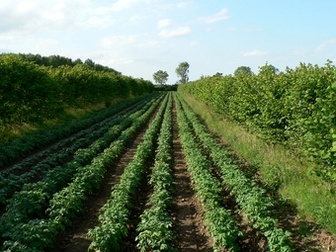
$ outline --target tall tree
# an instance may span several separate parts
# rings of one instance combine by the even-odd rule
[[[270,64],[269,65],[267,61],[266,64],[264,66],[260,67],[259,68],[259,75],[260,73],[264,73],[268,72],[273,74],[277,74],[279,73],[279,69],[274,66]]]
[[[246,66],[241,66],[237,68],[234,72],[234,76],[237,76],[235,77],[242,75],[252,75],[253,73],[250,67]]]
[[[181,62],[178,66],[175,71],[178,77],[180,77],[179,83],[182,84],[187,83],[189,79],[188,74],[189,74],[189,70],[190,64],[189,66],[188,62]]]
[[[165,85],[167,81],[169,76],[167,72],[162,70],[159,70],[153,74],[153,78],[156,84],[161,85]]]

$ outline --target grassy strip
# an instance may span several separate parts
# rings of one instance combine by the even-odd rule
[[[220,251],[226,248],[232,251],[238,251],[237,239],[241,234],[229,210],[225,209],[221,204],[221,191],[222,191],[220,183],[217,179],[213,177],[208,167],[210,166],[207,156],[203,153],[202,149],[196,144],[196,138],[193,133],[193,129],[191,128],[183,111],[179,99],[176,99],[177,116],[180,132],[181,143],[186,156],[187,165],[198,197],[202,205],[208,230],[213,240],[214,251]]]
[[[299,156],[292,153],[281,145],[267,145],[263,140],[248,132],[237,124],[220,117],[216,114],[211,112],[209,107],[190,96],[183,94],[183,97],[189,105],[206,123],[210,128],[224,139],[234,150],[237,153],[251,164],[259,169],[261,173],[263,181],[268,187],[279,188],[279,195],[293,204],[297,206],[298,213],[301,217],[309,220],[313,220],[331,233],[336,233],[336,209],[335,186],[327,183],[313,174],[307,172],[312,165],[302,160],[301,161]]]
[[[120,247],[122,238],[127,236],[130,210],[132,206],[132,200],[147,168],[145,164],[150,158],[154,149],[154,144],[160,129],[165,108],[167,103],[167,98],[166,101],[160,108],[154,120],[150,124],[144,136],[144,141],[138,145],[135,155],[131,162],[126,166],[118,184],[114,187],[109,199],[102,208],[103,213],[98,217],[101,224],[88,232],[88,236],[92,238],[92,241],[89,247],[89,251],[119,251],[123,249]]]
[[[188,118],[192,124],[195,131],[205,147],[210,151],[210,155],[219,168],[225,185],[227,185],[230,191],[230,194],[235,196],[236,200],[240,207],[243,213],[247,218],[253,227],[261,231],[266,236],[270,250],[276,252],[280,251],[287,252],[291,251],[291,245],[288,238],[291,234],[276,227],[277,221],[272,210],[273,206],[272,200],[267,196],[265,191],[261,188],[252,180],[246,177],[242,171],[241,173],[239,166],[235,164],[230,157],[230,153],[216,143],[213,136],[207,132],[206,127],[199,122],[196,116],[190,108],[183,102],[183,107]]]
[[[141,252],[152,251],[174,251],[174,248],[171,246],[174,235],[172,229],[172,218],[169,213],[168,209],[172,202],[172,198],[171,194],[174,180],[172,174],[172,146],[173,136],[172,131],[173,127],[172,122],[172,100],[170,95],[169,104],[165,113],[158,141],[158,145],[157,152],[151,178],[149,183],[153,186],[153,192],[145,210],[140,217],[141,221],[137,227],[138,235],[136,239],[138,242],[137,247]]]

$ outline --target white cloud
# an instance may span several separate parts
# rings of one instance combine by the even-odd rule
[[[139,4],[143,3],[147,4],[151,3],[151,0],[117,0],[114,4],[113,2],[112,8],[117,11],[121,11],[125,9],[131,8]]]
[[[218,22],[225,19],[227,19],[230,17],[226,14],[228,14],[228,9],[225,8],[220,11],[210,16],[205,16],[200,18],[201,21],[208,24]]]
[[[160,42],[156,40],[151,40],[152,39],[148,40],[141,40],[138,44],[137,42],[137,47],[142,48],[148,48],[146,47],[152,48],[157,46],[160,45]]]
[[[192,1],[182,1],[178,3],[177,4],[177,8],[182,9],[180,8],[185,8],[191,5]]]
[[[120,66],[121,65],[128,65],[134,62],[134,60],[126,55],[121,55],[117,52],[108,50],[102,50],[104,51],[99,51],[90,56],[94,61],[107,66],[111,66],[113,69],[116,65]],[[115,69],[115,70],[120,71],[120,69],[116,68]]]
[[[116,10],[122,10],[128,8],[129,8],[133,5],[137,4],[137,3],[141,1],[137,0],[118,0],[113,4],[113,8]]]
[[[179,26],[181,27],[171,28],[166,28],[162,29],[159,33],[159,36],[163,38],[168,38],[184,36],[189,35],[191,31],[190,27],[186,26]]]
[[[265,55],[269,52],[267,51],[255,50],[251,50],[253,51],[250,51],[242,53],[242,55],[246,57],[261,56]]]
[[[161,31],[157,34],[161,37],[164,38],[168,38],[184,36],[188,35],[191,31],[190,27],[188,26],[180,26],[173,28],[171,26],[171,20],[167,18],[163,19],[161,19],[157,22],[157,26],[160,30]]]
[[[116,21],[112,19],[107,16],[91,16],[89,17],[88,17],[83,21],[79,23],[78,22],[78,27],[87,28],[106,28],[112,26],[115,22]]]
[[[132,22],[136,23],[147,19],[147,17],[145,16],[138,15],[134,15],[130,17],[129,20],[131,22]]]
[[[41,40],[37,40],[31,41],[31,42],[36,51],[40,51],[45,52],[47,53],[50,48],[54,48],[58,46],[59,45],[59,41],[52,39],[39,39]]]
[[[71,29],[77,23],[78,15],[78,9],[84,6],[85,1],[81,0],[75,0],[71,1],[63,0],[55,1],[33,0],[5,0],[1,2],[0,9],[0,33],[4,34],[5,33],[15,32],[17,34],[30,34],[42,30],[62,30]]]
[[[127,45],[136,44],[138,40],[136,37],[137,36],[128,35],[130,36],[123,36],[120,35],[116,36],[109,36],[101,39],[100,41],[100,45],[104,48],[108,48],[122,46]]]
[[[190,47],[194,47],[198,45],[199,43],[196,41],[192,41],[188,44]]]
[[[332,46],[336,46],[336,39],[333,39],[325,41],[319,45],[316,49],[316,51],[321,51],[327,48]]]
[[[105,49],[118,50],[125,49],[125,45],[126,47],[128,52],[132,50],[136,50],[140,48],[142,49],[145,48],[152,48],[157,46],[161,43],[159,41],[151,39],[147,39],[140,35],[129,35],[125,36],[121,35],[118,35],[114,36],[110,36],[100,39],[99,43],[101,47]]]
[[[166,18],[167,19],[161,19],[157,22],[157,26],[160,30],[161,29],[168,27],[171,23],[171,20]]]

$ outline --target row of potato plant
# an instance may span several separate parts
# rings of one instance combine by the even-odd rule
[[[0,203],[5,204],[6,200],[10,198],[16,191],[20,190],[25,183],[28,183],[34,179],[39,174],[42,176],[54,167],[61,166],[65,166],[65,160],[73,155],[79,150],[86,150],[85,146],[86,147],[93,141],[91,140],[95,138],[106,131],[105,127],[98,129],[100,130],[89,132],[84,138],[80,138],[73,142],[73,144],[53,154],[52,153],[40,162],[34,165],[26,172],[22,174],[15,175],[15,173],[5,177],[0,182]],[[23,169],[25,163],[21,164],[15,166],[15,168],[19,168]],[[112,120],[116,123],[121,120]]]
[[[122,238],[126,237],[128,232],[128,226],[132,204],[132,200],[136,194],[137,189],[142,181],[147,169],[146,164],[152,156],[154,151],[155,141],[161,126],[162,120],[168,100],[166,96],[165,103],[160,108],[154,120],[149,125],[145,133],[143,142],[137,146],[136,152],[131,162],[126,166],[118,184],[115,185],[109,198],[102,208],[102,213],[99,217],[100,224],[94,228],[89,230],[88,236],[92,238],[92,241],[89,247],[89,251],[116,251],[121,250],[121,242]]]
[[[147,98],[156,96],[158,94],[152,94],[149,96],[149,95],[141,97],[128,101],[118,104],[116,104],[108,108],[98,112],[92,113],[79,119],[64,123],[60,125],[55,126],[44,131],[30,134],[7,143],[0,143],[0,167],[7,165],[19,158],[21,158],[35,150],[40,149],[46,146],[51,144],[61,138],[64,138],[69,136],[96,123],[101,121],[106,118],[111,116],[120,111],[142,100]]]
[[[43,216],[44,211],[48,204],[48,202],[52,197],[54,193],[62,189],[66,184],[71,182],[72,177],[83,168],[85,164],[82,165],[75,159],[63,167],[61,166],[50,171],[41,182],[26,184],[22,190],[14,195],[14,197],[10,200],[5,213],[0,220],[0,234],[7,232],[10,232],[11,228],[14,228],[21,223],[28,222],[32,216]],[[144,114],[142,117],[147,119],[154,110],[159,101],[155,101],[149,109],[145,107],[140,110]],[[119,130],[109,132],[111,136],[120,134]],[[141,116],[137,112],[135,116]]]
[[[103,124],[99,124],[100,128],[90,131],[84,130],[86,134],[81,133],[79,138],[73,141],[72,145],[63,149],[56,153],[50,153],[50,155],[34,166],[26,173],[19,175],[11,175],[4,178],[0,181],[0,204],[5,204],[6,200],[10,198],[15,192],[20,190],[24,184],[35,178],[37,174],[45,175],[47,173],[53,168],[60,166],[64,166],[67,159],[73,155],[73,161],[77,161],[82,165],[88,164],[96,154],[102,151],[103,149],[108,147],[109,143],[119,135],[123,129],[129,127],[134,120],[141,114],[144,113],[155,100],[153,98],[152,102],[148,103],[141,110],[140,107],[136,107],[125,114],[109,120],[110,121],[104,120]],[[23,165],[19,164],[14,167],[23,169]],[[64,144],[62,140],[60,144]],[[12,173],[15,169],[11,169]],[[133,115],[129,113],[134,112]],[[91,142],[96,139],[94,143]],[[138,104],[141,106],[144,104]]]
[[[86,120],[84,119],[80,120],[79,118],[76,125],[78,126],[77,131],[73,132],[72,131],[68,132],[69,126],[63,124],[56,127],[61,131],[62,129],[64,135],[59,137],[56,143],[52,144],[48,147],[41,151],[37,151],[37,153],[29,156],[21,161],[13,165],[8,167],[3,171],[0,172],[0,179],[4,179],[8,176],[14,174],[19,174],[22,169],[26,169],[26,170],[35,165],[41,160],[60,150],[65,147],[70,146],[76,141],[81,138],[85,138],[90,133],[99,130],[110,122],[110,121],[127,114],[132,110],[135,111],[154,98],[155,97],[146,97],[138,101],[134,102],[125,108],[125,105],[118,105],[113,109],[106,109],[107,111],[111,110],[114,112],[105,113],[102,111],[96,115],[95,113],[91,115],[91,117],[85,116]],[[69,122],[69,125],[76,124],[73,122]],[[106,115],[103,117],[100,115]],[[92,120],[88,120],[91,118],[92,116]],[[100,121],[96,121],[100,119]],[[49,131],[53,131],[52,129]],[[41,138],[43,139],[43,135]]]
[[[141,252],[150,251],[175,251],[172,245],[172,243],[174,236],[172,229],[172,218],[168,210],[172,203],[172,191],[174,180],[172,173],[172,143],[173,139],[172,128],[172,97],[170,94],[169,104],[165,113],[158,141],[158,147],[156,153],[155,162],[149,183],[153,188],[153,192],[145,210],[140,217],[141,220],[137,227],[138,234],[136,238],[137,243],[137,247]]]
[[[232,159],[229,152],[222,147],[219,143],[217,143],[214,137],[198,119],[196,115],[186,103],[182,100],[183,107],[188,118],[192,124],[197,135],[205,148],[209,150],[210,155],[214,162],[219,168],[225,186],[230,190],[230,194],[234,196],[241,210],[241,213],[248,219],[252,226],[263,233],[267,239],[270,251],[280,252],[285,252],[292,251],[292,246],[289,240],[290,234],[289,232],[277,227],[277,220],[275,216],[272,199],[268,197],[264,189],[258,186],[256,182],[251,179],[247,178],[245,174],[240,170],[239,166]]]
[[[85,156],[85,152],[81,152],[80,160],[75,156],[73,160],[65,165],[57,167],[49,171],[41,181],[24,185],[23,189],[14,195],[10,200],[5,213],[0,220],[0,230],[0,234],[7,232],[17,225],[29,221],[32,216],[43,216],[44,211],[48,204],[48,201],[52,198],[53,194],[62,189],[66,184],[71,182],[72,177],[81,169],[85,166],[89,164],[91,160]],[[137,112],[131,115],[135,119],[143,114],[147,117],[153,112],[159,100],[155,100],[148,111],[148,106],[146,106]],[[112,127],[108,133],[108,138],[104,140],[109,144],[121,133],[121,129]],[[93,150],[89,148],[83,150],[83,151],[87,150],[89,158],[93,154],[98,155],[102,150],[93,152]]]
[[[180,101],[176,99],[177,118],[180,130],[179,131],[181,142],[186,158],[188,169],[191,175],[191,179],[193,183],[196,194],[202,205],[206,226],[207,224],[207,229],[213,240],[213,247],[214,251],[221,251],[224,249],[228,249],[231,251],[238,251],[237,239],[242,235],[231,215],[231,212],[224,207],[221,196],[222,190],[220,182],[214,177],[209,169],[211,165],[206,156],[203,152],[201,147],[198,146],[196,137],[182,109]]]
[[[43,200],[43,204],[36,204],[44,209],[46,203],[47,205],[46,211],[39,212],[39,209],[35,209],[41,214],[31,213],[30,207],[22,213],[23,217],[23,221],[14,226],[9,225],[12,229],[5,230],[3,234],[4,241],[3,248],[9,251],[40,251],[48,247],[52,246],[54,240],[58,233],[65,229],[71,222],[74,217],[83,211],[84,203],[87,197],[99,188],[103,179],[106,169],[110,168],[125,149],[127,144],[136,134],[142,126],[144,126],[155,109],[158,101],[132,124],[132,126],[122,132],[118,139],[111,143],[109,147],[95,157],[91,163],[83,167],[76,161],[70,163],[75,167],[75,174],[72,178],[72,182],[58,192],[50,195],[44,191],[39,191],[32,197],[31,202],[37,203]],[[15,209],[12,215],[15,221]],[[25,217],[25,213],[31,216],[29,218]],[[35,193],[29,190],[28,194]],[[18,203],[18,205],[24,208],[22,204]],[[25,201],[24,196],[20,200]],[[48,188],[45,185],[44,189]]]

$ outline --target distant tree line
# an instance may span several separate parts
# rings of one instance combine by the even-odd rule
[[[84,62],[80,59],[73,60],[70,58],[58,55],[42,56],[38,54],[30,54],[32,53],[24,54],[20,53],[18,55],[27,61],[32,62],[38,65],[43,66],[49,66],[53,67],[68,66],[74,67],[76,65],[83,65],[83,64],[93,69],[98,71],[102,71],[111,72],[117,74],[121,74],[121,73],[109,67],[101,65],[96,63],[90,59],[86,59]]]
[[[168,79],[169,75],[166,71],[160,70],[159,70],[153,74],[153,78],[156,85],[159,85],[155,87],[156,90],[165,91],[177,90],[177,85],[187,83],[189,80],[188,73],[189,75],[189,68],[190,66],[188,62],[181,62],[176,69],[175,72],[180,79],[177,82],[177,83],[172,86],[170,84],[170,87],[165,86]]]

